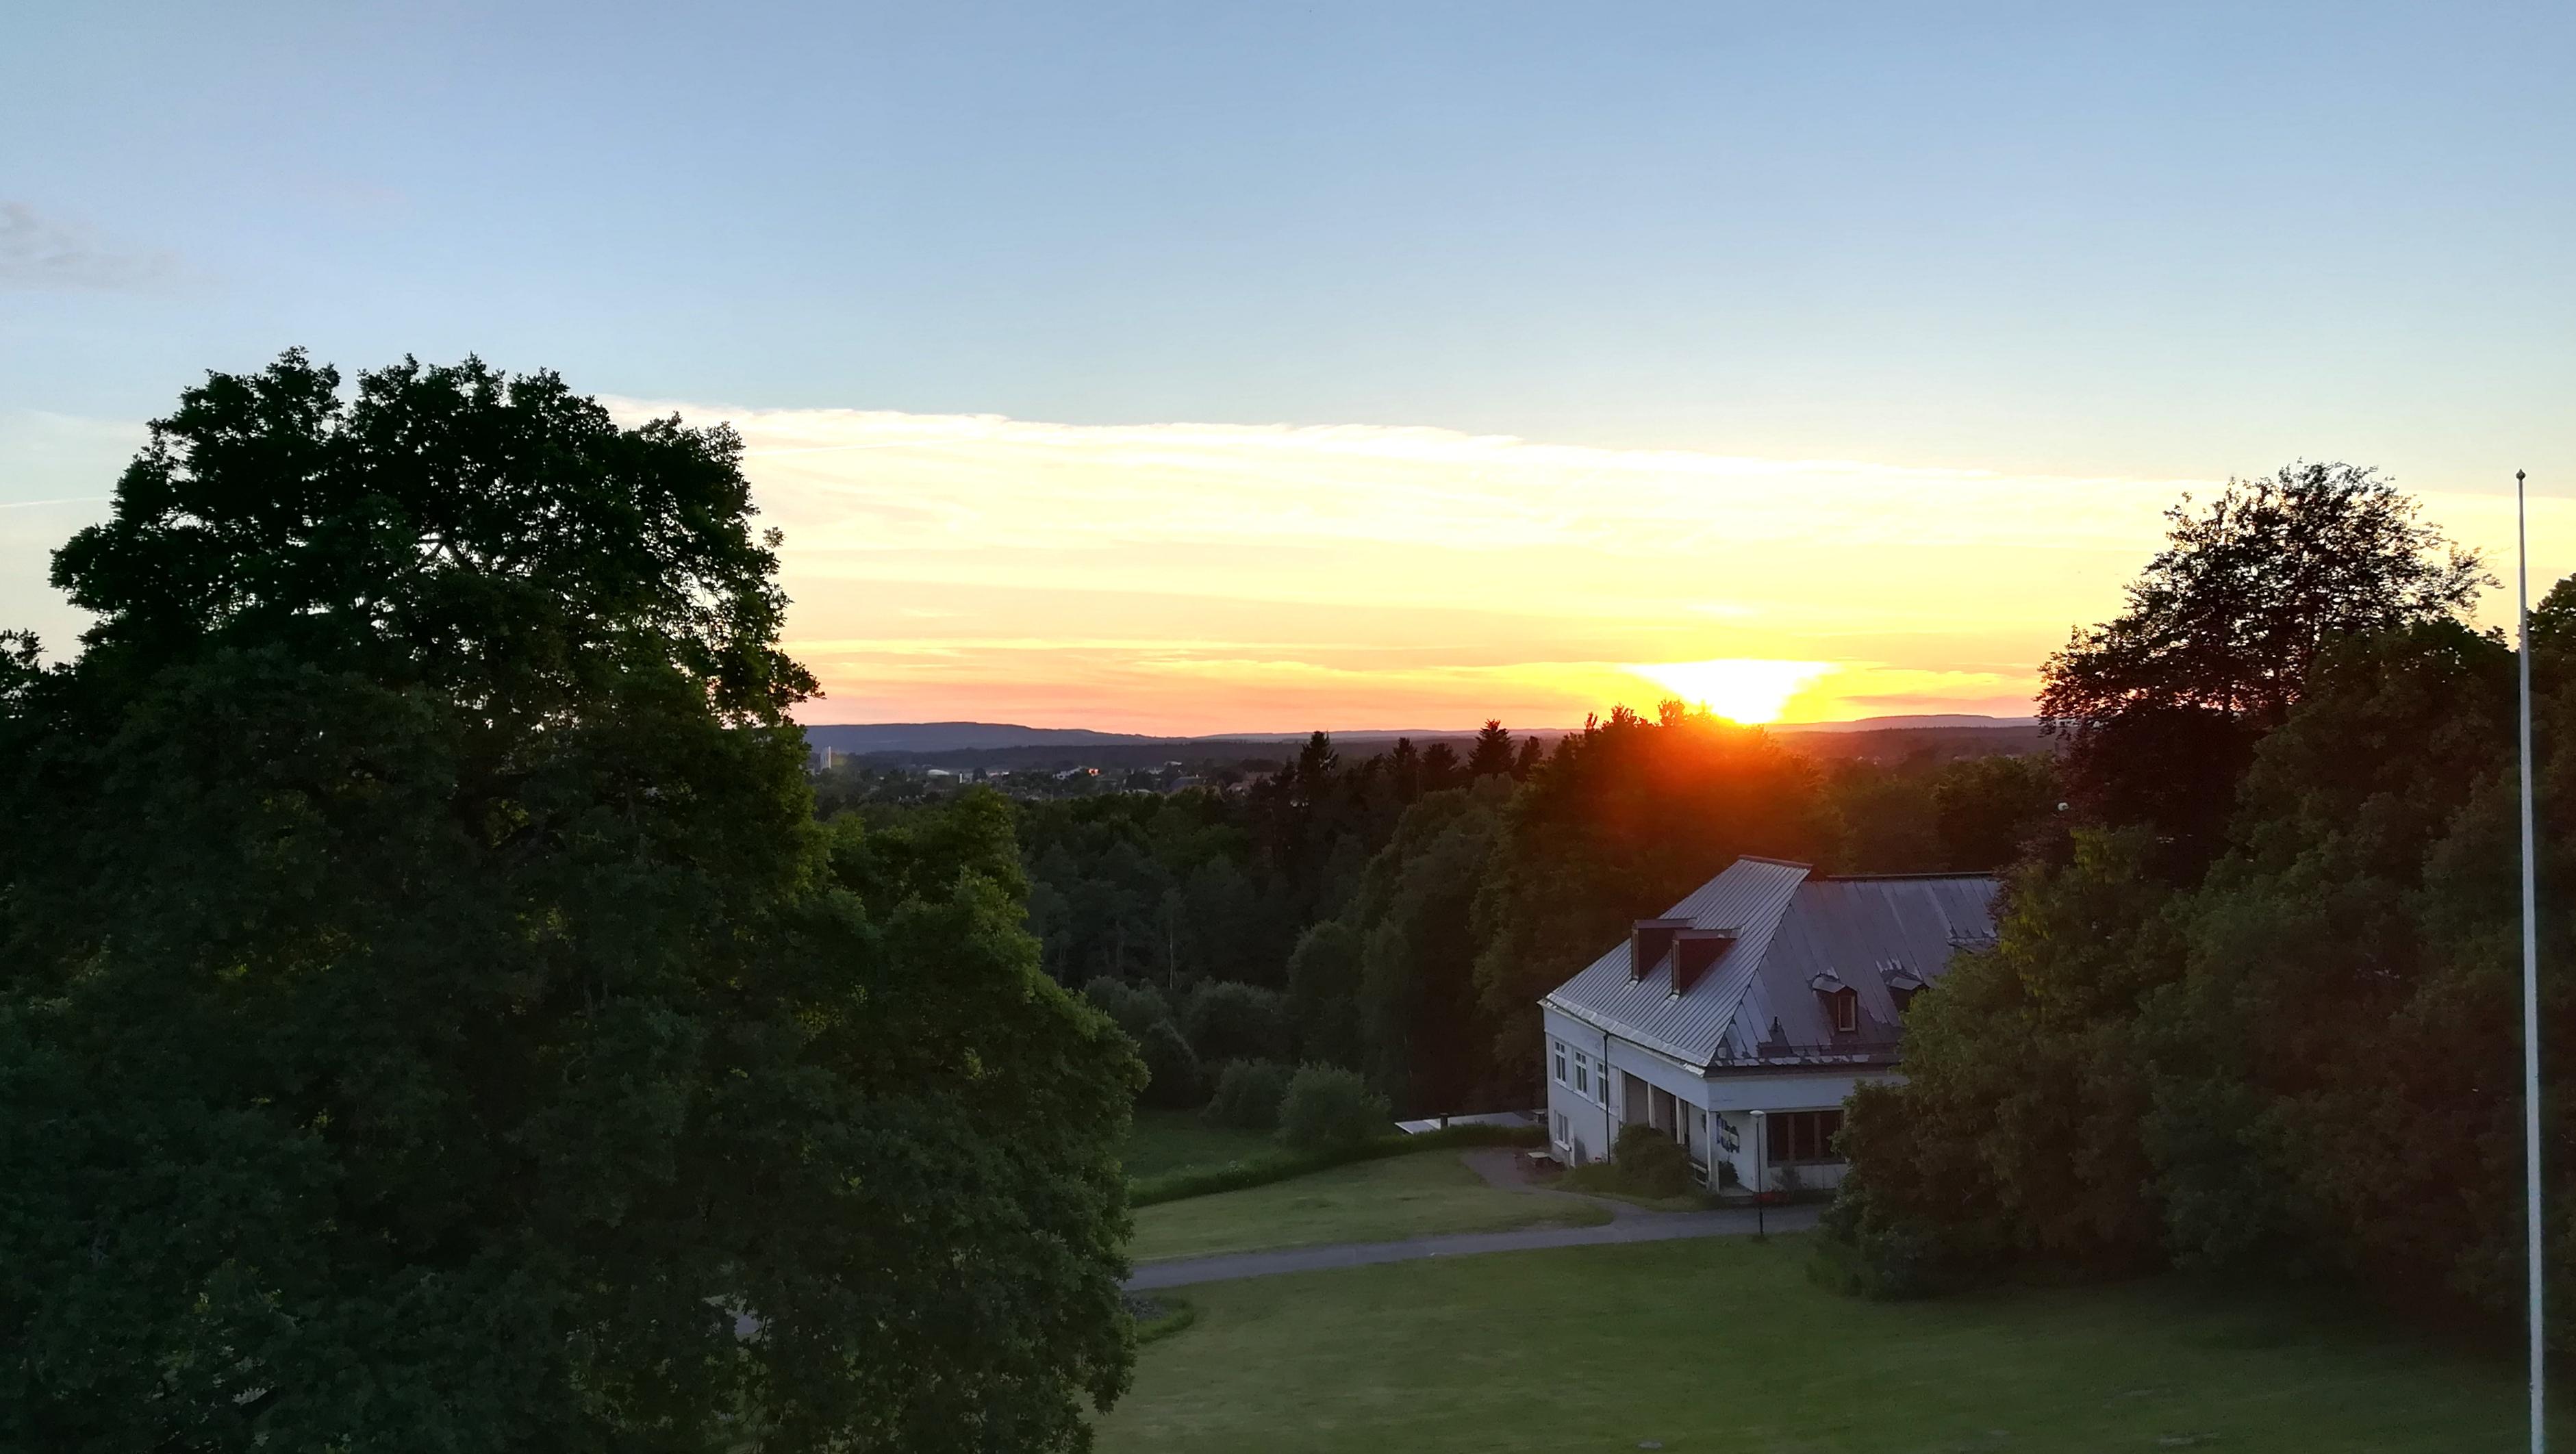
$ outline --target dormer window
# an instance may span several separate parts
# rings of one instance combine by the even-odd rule
[[[1877,967],[1888,990],[1892,1004],[1901,1018],[1914,1000],[1928,985],[1927,981],[1902,960],[1881,960]]]
[[[1836,1034],[1849,1034],[1857,1031],[1859,1024],[1858,993],[1838,975],[1831,971],[1823,971],[1809,977],[1808,986],[1816,993],[1827,1020]]]

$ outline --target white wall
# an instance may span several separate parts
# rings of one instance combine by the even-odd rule
[[[1839,1109],[1858,1084],[1899,1079],[1894,1070],[1828,1071],[1806,1074],[1777,1071],[1699,1076],[1672,1059],[1612,1035],[1606,1046],[1610,1068],[1668,1091],[1686,1105],[1711,1112],[1712,1156],[1733,1163],[1738,1183],[1749,1188],[1756,1182],[1756,1163],[1749,1111],[1769,1112]],[[1600,1029],[1551,1009],[1543,1010],[1544,1033],[1540,1047],[1551,1142],[1557,1113],[1567,1116],[1570,1141],[1579,1141],[1586,1160],[1608,1155],[1625,1107],[1618,1093],[1605,1088],[1599,1075],[1606,1040]],[[1591,1058],[1593,1069],[1589,1098],[1554,1080],[1552,1045],[1560,1040],[1567,1046],[1569,1065],[1578,1050]],[[1838,1185],[1843,1166],[1800,1166],[1798,1176],[1810,1188]],[[1731,1130],[1737,1149],[1728,1154],[1723,1143]],[[1557,1155],[1571,1154],[1561,1145]]]
[[[1755,1186],[1757,1167],[1750,1112],[1756,1109],[1769,1113],[1840,1108],[1858,1084],[1895,1079],[1893,1072],[1879,1070],[1860,1073],[1800,1075],[1778,1074],[1719,1076],[1706,1081],[1712,1105],[1734,1133],[1737,1147],[1730,1159],[1741,1186]],[[1846,1168],[1838,1165],[1800,1165],[1797,1174],[1803,1185],[1811,1189],[1838,1185]],[[1764,1157],[1760,1171],[1767,1180],[1774,1171]]]
[[[1547,1091],[1547,1129],[1556,1155],[1571,1160],[1574,1151],[1567,1143],[1579,1144],[1582,1160],[1606,1158],[1615,1139],[1616,1113],[1606,1104],[1609,1099],[1602,1076],[1602,1033],[1583,1023],[1550,1011],[1544,1015],[1545,1031],[1540,1044],[1542,1082]],[[1575,1091],[1570,1069],[1577,1052],[1589,1059],[1588,1094]],[[1554,1045],[1561,1041],[1566,1047],[1569,1072],[1568,1083],[1560,1084],[1554,1078]],[[1566,1117],[1567,1133],[1564,1143],[1556,1140],[1557,1115]]]

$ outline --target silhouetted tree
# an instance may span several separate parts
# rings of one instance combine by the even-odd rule
[[[1399,738],[1388,755],[1390,785],[1398,804],[1409,804],[1422,792],[1420,754],[1409,738]]]
[[[2044,754],[1967,758],[1944,766],[1931,787],[1942,868],[1986,872],[2003,867],[2018,857],[2030,835],[2052,823],[2060,788],[2053,760]]]
[[[1458,784],[1463,776],[1458,756],[1454,749],[1446,742],[1435,742],[1423,754],[1420,772],[1421,791],[1426,794],[1441,791]]]
[[[1509,775],[1514,762],[1514,749],[1512,736],[1497,719],[1488,719],[1475,738],[1465,763],[1466,774],[1471,778]]]
[[[2203,510],[2187,499],[2167,512],[2169,542],[2127,589],[2127,608],[2111,621],[2079,630],[2043,666],[2039,707],[2050,731],[2064,738],[2070,795],[2093,821],[2149,825],[2160,838],[2168,870],[2188,881],[2217,850],[2235,790],[2256,741],[2283,721],[2321,653],[2338,637],[2463,616],[2490,579],[2475,552],[2454,545],[2420,519],[2417,503],[2366,467],[2301,462],[2255,482],[2233,482]]]

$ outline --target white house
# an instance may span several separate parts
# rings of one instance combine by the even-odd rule
[[[1955,950],[1991,944],[1997,879],[1982,875],[1822,876],[1800,863],[1745,856],[1658,918],[1638,921],[1629,936],[1543,999],[1547,1125],[1557,1155],[1571,1165],[1605,1157],[1625,1124],[1648,1123],[1684,1143],[1704,1184],[1826,1186],[1839,1181],[1844,1166],[1831,1148],[1846,1098],[1859,1083],[1895,1078],[1904,1008],[1941,979]]]

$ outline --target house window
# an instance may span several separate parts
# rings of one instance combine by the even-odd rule
[[[1552,1142],[1561,1146],[1568,1143],[1568,1122],[1566,1113],[1559,1111],[1553,1114],[1552,1123]]]
[[[1830,995],[1833,1022],[1835,1030],[1840,1033],[1854,1033],[1858,1027],[1857,991],[1845,988]]]
[[[1589,1058],[1584,1052],[1576,1052],[1574,1056],[1573,1087],[1578,1094],[1589,1095]]]
[[[1840,1109],[1810,1111],[1775,1112],[1765,1117],[1767,1161],[1773,1166],[1837,1162],[1842,1159],[1831,1143],[1842,1127],[1843,1113]]]
[[[1555,1081],[1560,1084],[1566,1084],[1568,1079],[1567,1058],[1567,1050],[1562,1041],[1552,1042],[1553,1073]]]

